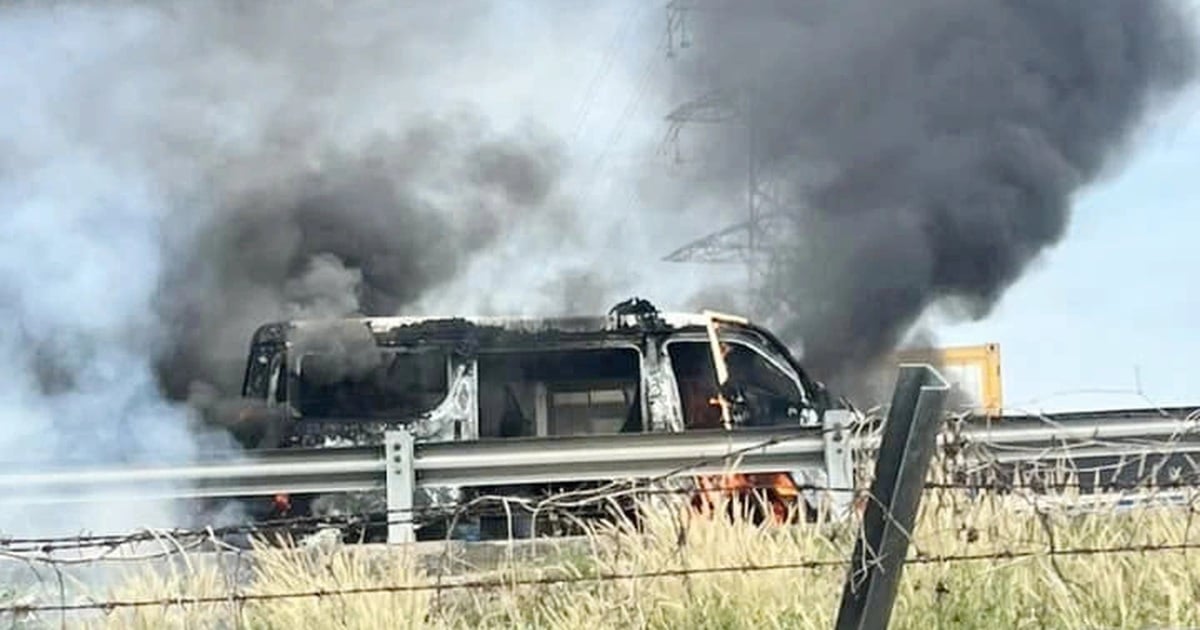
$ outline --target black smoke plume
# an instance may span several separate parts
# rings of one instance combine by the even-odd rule
[[[223,392],[237,391],[249,336],[258,325],[277,320],[396,314],[432,288],[456,276],[466,262],[504,236],[509,227],[522,221],[545,221],[546,201],[553,197],[560,166],[558,148],[548,139],[492,134],[479,120],[419,121],[398,137],[383,136],[352,154],[331,151],[312,165],[297,164],[286,170],[270,155],[255,156],[243,166],[250,171],[267,166],[273,175],[269,184],[251,183],[247,190],[215,188],[213,199],[218,205],[207,219],[185,236],[182,255],[172,261],[158,294],[162,319],[169,323],[172,342],[158,364],[159,375],[171,396],[184,398],[197,380],[215,385]]]
[[[374,2],[325,7],[312,3],[269,7],[231,4],[210,11],[181,11],[180,19],[202,19],[202,26],[185,29],[185,39],[172,43],[185,65],[179,78],[182,106],[204,111],[248,100],[253,119],[233,118],[231,124],[250,125],[258,141],[231,150],[200,140],[202,153],[218,159],[204,166],[202,187],[168,213],[196,213],[166,231],[170,250],[155,299],[166,341],[154,362],[160,385],[171,399],[188,400],[212,415],[208,401],[237,396],[250,334],[258,325],[277,320],[396,314],[435,287],[453,279],[466,264],[520,223],[541,223],[561,208],[552,204],[563,163],[562,147],[538,130],[496,132],[483,114],[455,107],[439,112],[396,106],[417,92],[422,62],[442,63],[440,56],[425,50],[438,36],[460,41],[465,51],[487,5],[455,5],[441,14],[419,7],[385,9],[380,27],[358,24]],[[274,63],[284,80],[278,100],[261,105],[253,85],[223,76],[197,76],[189,71],[219,58],[262,79],[262,62]],[[343,115],[365,130],[341,130]],[[335,37],[346,29],[353,38]]]
[[[687,13],[692,45],[682,54],[677,93],[695,96],[715,92],[739,110],[741,126],[700,127],[701,153],[710,163],[706,193],[744,199],[747,150],[755,156],[760,180],[775,183],[772,209],[785,215],[782,246],[771,259],[757,310],[802,347],[806,362],[819,375],[848,388],[867,365],[890,352],[929,306],[950,299],[982,318],[1039,254],[1065,235],[1074,192],[1110,171],[1151,107],[1192,79],[1194,58],[1190,14],[1171,0],[846,0],[838,2],[757,1],[719,4]]]

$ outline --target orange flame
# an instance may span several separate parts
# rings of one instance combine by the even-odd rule
[[[711,513],[717,502],[718,497],[723,495],[730,498],[748,499],[750,494],[757,490],[765,490],[766,497],[771,513],[771,523],[777,525],[786,523],[789,518],[790,508],[795,505],[799,497],[799,491],[790,474],[782,472],[774,473],[746,474],[742,473],[719,476],[708,476],[695,478],[700,491],[693,501],[694,507],[705,513]]]

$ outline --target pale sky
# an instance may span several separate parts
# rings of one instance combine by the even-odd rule
[[[991,316],[977,323],[937,327],[942,342],[956,344],[1000,342],[1006,406],[1048,410],[1181,405],[1200,405],[1200,337],[1195,318],[1200,311],[1200,285],[1195,274],[1200,267],[1200,188],[1196,187],[1200,163],[1200,92],[1194,90],[1156,119],[1117,175],[1084,191],[1076,199],[1072,224],[1065,239],[1011,289]]]

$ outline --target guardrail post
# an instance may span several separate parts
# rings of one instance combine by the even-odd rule
[[[934,453],[945,400],[950,386],[931,365],[901,365],[876,460],[875,475],[861,530],[852,555],[836,624],[837,630],[883,629],[888,626],[911,535],[915,522],[929,464]]]
[[[851,436],[848,430],[853,418],[851,411],[835,409],[826,411],[824,422],[824,453],[826,466],[827,484],[829,488],[829,506],[832,517],[839,520],[848,515],[852,507],[854,495],[854,472],[853,451],[850,440]]]
[[[388,544],[409,543],[415,540],[414,529],[414,505],[415,483],[414,436],[405,429],[385,432],[386,488],[387,504]]]

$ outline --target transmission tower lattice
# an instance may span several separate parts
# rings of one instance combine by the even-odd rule
[[[664,261],[714,264],[741,264],[746,266],[751,295],[760,283],[763,273],[776,247],[775,237],[787,234],[790,213],[774,200],[769,181],[762,177],[758,162],[758,128],[755,115],[756,103],[755,89],[747,84],[732,90],[715,90],[681,104],[666,115],[668,129],[663,143],[673,145],[678,159],[680,134],[685,126],[691,124],[740,124],[746,133],[746,219],[697,239],[673,251],[664,257]],[[690,48],[692,41],[687,20],[689,12],[703,8],[699,3],[682,0],[673,0],[667,4],[667,24],[668,58],[677,57],[676,49]]]

